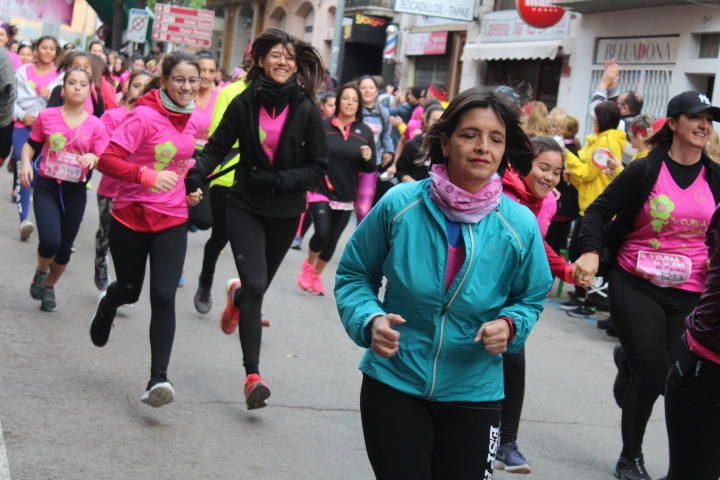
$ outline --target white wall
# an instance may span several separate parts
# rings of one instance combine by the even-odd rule
[[[649,35],[667,35],[680,34],[677,57],[670,89],[671,96],[694,87],[685,74],[716,74],[713,103],[718,105],[720,98],[720,59],[698,59],[698,39],[691,34],[704,33],[720,33],[720,9],[686,5],[682,6],[629,10],[597,14],[584,15],[576,22],[575,31],[571,33],[570,52],[571,76],[561,78],[557,104],[582,121],[585,117],[592,91],[590,83],[593,69],[602,67],[592,63],[597,37],[625,37]]]

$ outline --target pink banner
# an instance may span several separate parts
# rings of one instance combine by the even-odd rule
[[[0,3],[0,20],[9,21],[11,17],[18,17],[31,20],[36,20],[49,23],[62,23],[67,25],[71,25],[74,5],[74,0],[2,0]]]

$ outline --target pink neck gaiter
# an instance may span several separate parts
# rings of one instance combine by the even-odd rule
[[[448,176],[446,166],[437,164],[432,166],[430,171],[431,183],[430,194],[432,199],[448,219],[455,222],[473,224],[478,223],[492,211],[498,207],[502,191],[502,180],[496,172],[478,193],[472,194],[462,189],[451,182]]]

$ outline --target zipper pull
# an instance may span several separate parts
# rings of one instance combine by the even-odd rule
[[[442,315],[448,314],[447,313],[449,309],[449,304],[445,304],[442,309],[441,312]]]

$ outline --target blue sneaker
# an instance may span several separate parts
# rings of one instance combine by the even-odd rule
[[[531,468],[524,456],[519,450],[517,443],[515,441],[498,446],[494,467],[496,470],[500,470],[514,474],[531,474]]]

